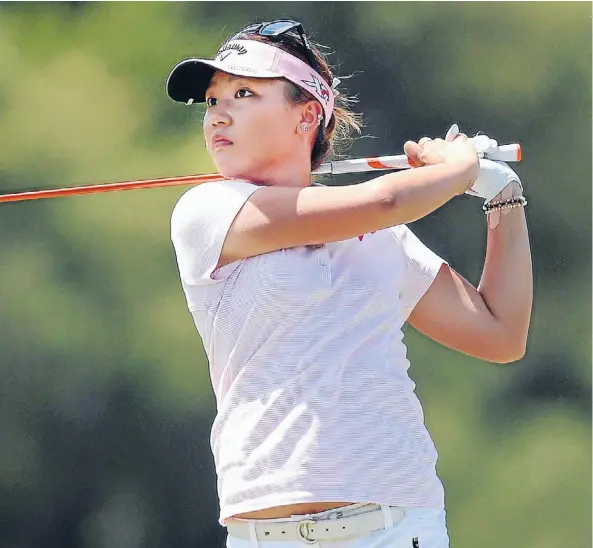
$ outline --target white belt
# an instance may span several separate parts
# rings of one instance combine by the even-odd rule
[[[231,518],[227,522],[228,534],[233,537],[246,540],[252,539],[252,529],[258,541],[293,541],[298,540],[306,544],[313,544],[317,542],[342,540],[350,537],[368,534],[374,531],[384,529],[401,521],[404,517],[405,513],[403,509],[396,507],[385,507],[381,509],[373,510],[366,513],[334,519],[314,519],[308,518],[298,521],[291,521],[261,522],[257,520],[239,520]]]

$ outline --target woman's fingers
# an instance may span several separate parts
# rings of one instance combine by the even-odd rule
[[[453,127],[447,133],[446,139],[438,138],[422,137],[418,142],[412,141],[407,141],[404,146],[404,151],[408,158],[408,162],[412,168],[444,162],[448,154],[448,147],[452,146],[452,141],[465,142],[469,139],[466,134],[453,130],[457,129]]]
[[[404,145],[404,151],[408,158],[408,162],[411,167],[418,167],[422,165],[422,163],[420,160],[420,156],[423,148],[420,144],[413,141],[407,141]]]

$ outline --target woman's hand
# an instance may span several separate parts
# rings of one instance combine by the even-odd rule
[[[427,137],[422,138],[417,142],[411,141],[407,141],[404,146],[404,151],[408,157],[411,166],[416,167],[435,165],[445,163],[459,163],[463,165],[467,171],[469,184],[460,189],[459,194],[461,194],[470,187],[478,176],[479,168],[479,158],[477,153],[465,134],[459,133],[452,141],[448,141],[438,138],[433,140]]]

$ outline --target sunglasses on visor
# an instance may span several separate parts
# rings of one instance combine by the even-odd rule
[[[300,36],[310,66],[319,74],[321,73],[320,67],[316,60],[301,23],[293,20],[277,20],[270,22],[264,22],[248,26],[237,33],[232,39],[241,34],[245,34],[256,33],[262,36],[270,36],[274,37],[279,36],[293,30]]]

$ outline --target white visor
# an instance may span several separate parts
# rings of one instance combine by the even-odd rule
[[[325,126],[329,124],[333,110],[335,96],[333,91],[324,79],[310,66],[296,57],[274,46],[255,40],[235,40],[224,44],[217,53],[215,59],[190,58],[182,61],[173,68],[167,80],[166,89],[169,96],[175,101],[185,103],[201,103],[205,101],[205,92],[215,71],[219,70],[231,74],[254,78],[285,78],[315,97],[323,107]]]

